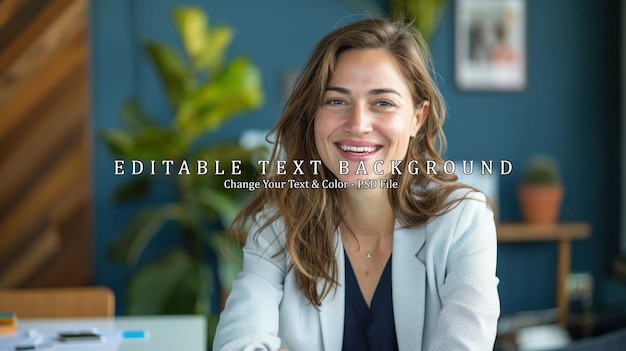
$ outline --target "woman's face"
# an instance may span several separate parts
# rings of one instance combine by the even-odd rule
[[[350,49],[340,54],[336,62],[335,73],[331,78],[325,92],[315,120],[315,140],[317,149],[323,162],[339,179],[356,185],[359,179],[374,179],[391,178],[391,161],[400,161],[405,157],[411,136],[416,134],[428,111],[428,102],[425,101],[417,107],[413,100],[407,82],[402,74],[394,57],[383,49]],[[406,164],[402,163],[398,168],[404,172]],[[362,174],[363,165],[368,175]],[[360,175],[355,173],[360,169]]]

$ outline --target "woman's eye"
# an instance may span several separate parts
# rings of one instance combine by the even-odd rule
[[[379,101],[375,103],[375,106],[380,107],[390,107],[394,105],[391,102],[382,100],[384,101]]]
[[[327,102],[327,104],[332,105],[342,105],[343,103],[343,101],[339,99],[329,99]]]

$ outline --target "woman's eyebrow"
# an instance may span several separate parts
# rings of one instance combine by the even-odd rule
[[[377,95],[389,93],[395,94],[401,97],[401,94],[395,90],[390,88],[388,89],[385,88],[381,89],[374,89],[369,92],[370,95]]]
[[[382,88],[380,89],[374,89],[369,91],[369,95],[378,95],[390,93],[395,94],[401,97],[400,93],[393,89],[387,88]],[[328,91],[332,91],[347,95],[350,95],[350,91],[348,89],[340,87],[329,87],[325,90]]]
[[[327,87],[326,91],[332,91],[347,95],[350,95],[350,91],[348,89],[340,87]]]

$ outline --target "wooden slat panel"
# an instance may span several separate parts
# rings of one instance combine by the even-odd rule
[[[20,234],[20,238],[12,247],[8,255],[0,256],[0,278],[7,274],[12,268],[12,262],[19,261],[20,257],[22,251],[26,251],[32,242],[36,240],[38,235],[45,232],[48,227],[47,219],[43,218],[33,218],[31,222],[23,225],[24,229]]]
[[[30,83],[27,88],[28,94],[21,94],[19,99],[13,99],[6,105],[0,107],[0,139],[4,138],[21,120],[26,112],[40,100],[44,98],[50,91],[54,89],[62,78],[68,74],[75,66],[79,65],[87,60],[88,50],[84,43],[86,39],[86,33],[82,32],[76,39],[75,37],[62,55],[57,55],[48,65],[52,69],[45,69],[38,78]]]
[[[84,240],[77,243],[81,249],[66,249],[40,267],[39,271],[29,278],[28,282],[20,286],[32,288],[56,286],[83,286],[93,284],[93,274],[91,264],[93,260],[92,251],[84,249],[89,247],[90,241]]]
[[[7,101],[16,95],[29,81],[38,77],[41,69],[57,51],[65,46],[71,38],[75,37],[76,33],[81,32],[86,30],[85,6],[85,1],[79,0],[66,8],[41,36],[37,37],[35,41],[21,54],[17,60],[4,71],[0,72],[0,106],[4,105]]]
[[[44,10],[32,21],[29,24],[24,30],[17,33],[15,39],[0,51],[0,72],[4,71],[10,64],[12,62],[42,33],[44,32],[49,25],[73,0],[51,0]]]
[[[8,256],[0,256],[0,287],[21,286],[47,286],[41,283],[61,280],[74,283],[66,285],[82,285],[90,282],[90,275],[78,274],[74,272],[70,275],[62,274],[62,269],[73,271],[72,265],[77,267],[74,252],[77,252],[82,259],[77,262],[91,262],[92,246],[91,233],[85,228],[91,228],[90,195],[89,180],[84,176],[67,181],[73,185],[65,190],[62,197],[40,217],[44,223],[35,225],[35,231],[31,233],[20,233],[17,243],[13,244],[13,249]],[[38,235],[47,231],[53,231],[58,234],[60,243],[56,249],[54,256],[38,257],[36,271],[33,266],[29,266],[30,270],[16,269],[14,265],[21,266],[20,262],[23,260],[23,252],[31,252],[31,246],[36,244],[39,239]],[[80,151],[85,149],[85,140],[79,140],[77,144],[71,144],[69,149]],[[91,266],[87,264],[80,264],[80,272],[91,272]],[[24,223],[24,229],[31,232],[31,225]],[[37,281],[36,285],[20,283],[25,281]],[[53,277],[59,273],[62,277]],[[7,285],[9,281],[16,285]],[[2,278],[6,275],[11,278]]]
[[[66,234],[70,233],[71,236],[77,238],[70,242],[64,241],[64,246],[57,256],[51,259],[40,267],[39,271],[29,278],[29,283],[22,285],[26,287],[65,286],[87,285],[92,283],[92,272],[91,263],[93,259],[92,242],[91,237],[85,233],[83,228],[88,224],[88,214],[83,207],[80,211],[76,213],[73,228],[64,227],[62,231]],[[73,272],[69,276],[67,272]]]
[[[84,123],[84,119],[88,109],[85,90],[80,90],[73,94],[68,94],[48,111],[45,118],[39,123],[32,126],[30,132],[24,136],[20,142],[15,144],[15,149],[8,149],[5,157],[0,157],[0,181],[6,186],[0,187],[0,221],[8,207],[17,201],[20,194],[19,190],[27,187],[27,182],[36,180],[47,171],[38,167],[49,160],[54,161],[55,155],[59,151],[59,147],[73,137],[80,137],[76,133]],[[84,86],[84,82],[79,87]]]
[[[10,21],[20,16],[20,12],[27,12],[33,14],[38,12],[39,7],[43,7],[47,2],[43,0],[5,0],[0,2],[0,28],[8,34],[17,33],[15,26],[23,21],[14,21],[15,25],[11,25]],[[0,40],[0,47],[7,46],[8,40]]]
[[[87,63],[85,62],[77,66],[67,75],[47,94],[33,105],[28,107],[28,111],[4,137],[0,139],[0,156],[0,164],[5,163],[10,153],[19,148],[25,137],[33,131],[33,127],[41,123],[48,118],[51,110],[53,110],[55,105],[59,104],[63,105],[67,99],[87,101],[88,87],[88,76]]]
[[[80,150],[72,150],[49,172],[47,177],[39,183],[33,185],[33,188],[27,193],[22,201],[12,208],[0,223],[0,256],[7,255],[13,245],[17,244],[20,238],[20,234],[25,224],[31,223],[34,218],[45,217],[46,211],[53,207],[58,199],[63,197],[66,192],[74,185],[76,179],[81,177],[86,164],[84,159]]]
[[[26,287],[65,286],[85,285],[91,283],[91,267],[90,263],[92,259],[92,239],[90,233],[86,232],[84,228],[89,228],[91,224],[91,214],[89,210],[89,199],[87,179],[76,179],[76,186],[69,190],[67,195],[58,206],[51,210],[50,217],[50,226],[59,233],[62,247],[57,250],[56,255],[50,256],[39,266],[37,271],[32,272],[21,280],[29,282],[20,285]],[[73,272],[68,276],[67,272]],[[82,264],[75,264],[82,261]]]
[[[61,241],[59,233],[53,227],[48,227],[42,234],[38,236],[36,240],[32,241],[28,248],[22,251],[16,260],[12,262],[10,270],[6,271],[4,275],[0,277],[0,287],[6,287],[19,286],[45,262],[61,248]]]
[[[92,260],[91,175],[90,168],[91,146],[89,132],[89,64],[87,0],[0,0],[0,287],[39,287],[69,285],[86,285],[92,283]]]
[[[26,0],[5,0],[0,3],[0,27],[6,24],[7,21],[16,13]]]
[[[51,225],[57,228],[68,225],[68,220],[79,210],[86,207],[84,205],[89,203],[90,199],[89,194],[89,187],[90,185],[87,178],[81,176],[77,179],[74,180],[74,186],[66,192],[49,212],[49,220]],[[73,239],[65,231],[61,231],[63,234],[63,240],[65,241]],[[75,146],[82,148],[79,144]]]

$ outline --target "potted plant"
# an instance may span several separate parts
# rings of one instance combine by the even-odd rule
[[[553,224],[557,222],[564,192],[560,177],[559,167],[555,159],[546,155],[538,155],[531,158],[527,164],[524,173],[523,181],[518,190],[519,201],[523,220],[528,223],[541,224]]]
[[[222,165],[229,164],[231,160],[242,160],[242,177],[249,179],[256,168],[250,165],[253,151],[244,149],[233,143],[216,141],[216,135],[223,123],[239,113],[258,108],[263,102],[260,72],[247,58],[241,56],[225,63],[225,53],[233,36],[232,30],[225,26],[208,26],[207,15],[200,9],[178,7],[173,12],[174,21],[184,49],[184,59],[169,45],[150,41],[143,44],[143,49],[158,74],[171,108],[168,114],[170,122],[161,123],[147,113],[140,103],[131,99],[123,105],[121,115],[126,128],[106,130],[100,134],[115,157],[127,160],[155,161],[158,166],[162,160],[174,160],[174,168],[185,161],[191,164],[199,160],[207,160],[210,165],[215,160],[220,160]],[[193,171],[189,174],[164,176],[133,176],[114,194],[118,202],[142,198],[149,194],[151,188],[165,184],[175,190],[174,199],[146,206],[118,236],[108,252],[112,259],[136,266],[147,244],[160,232],[179,235],[181,244],[170,248],[155,259],[142,263],[133,273],[127,286],[126,303],[128,314],[207,314],[211,339],[219,311],[211,308],[210,296],[223,293],[216,290],[213,277],[217,274],[225,291],[240,268],[222,253],[226,240],[221,230],[232,220],[239,210],[243,190],[223,189],[224,177],[210,170],[203,175]],[[231,254],[236,257],[239,253],[233,242]]]

